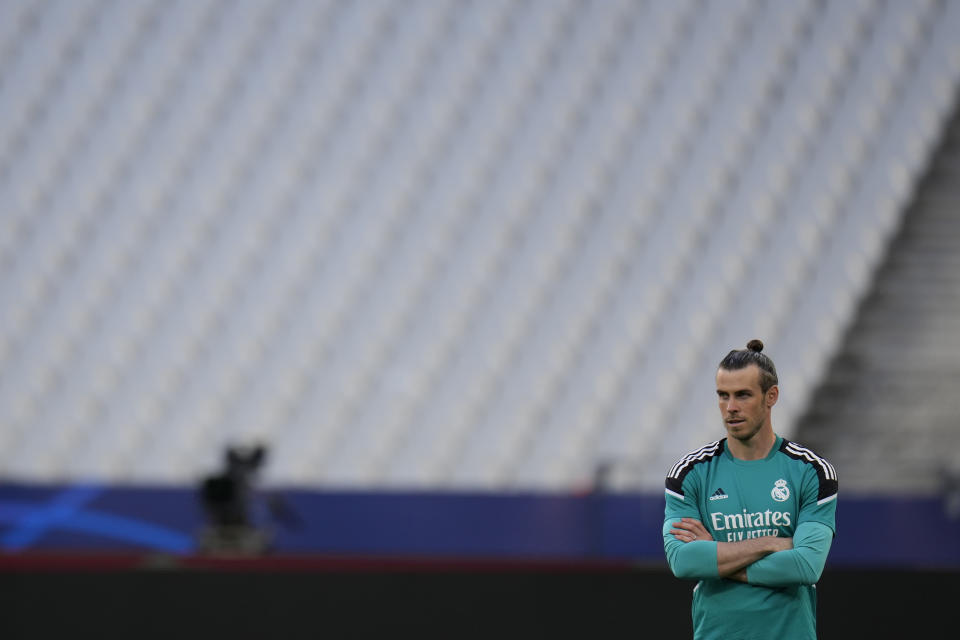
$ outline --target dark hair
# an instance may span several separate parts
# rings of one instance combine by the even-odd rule
[[[764,394],[773,386],[778,384],[778,378],[775,366],[771,358],[761,352],[764,347],[763,342],[758,339],[752,339],[747,344],[746,349],[730,351],[719,364],[719,368],[730,371],[743,369],[751,364],[757,365],[760,370],[760,384],[761,388]]]

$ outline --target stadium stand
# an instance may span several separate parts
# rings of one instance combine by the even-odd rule
[[[0,434],[0,476],[19,481],[101,480],[131,483],[190,483],[213,467],[227,442],[262,441],[270,446],[267,481],[305,486],[510,489],[587,487],[598,464],[614,464],[613,488],[656,488],[678,453],[717,437],[710,374],[724,352],[762,336],[783,375],[776,429],[790,437],[868,289],[955,103],[960,72],[960,3],[947,1],[549,1],[269,2],[55,0],[0,3]]]
[[[831,365],[798,426],[799,434],[845,468],[845,485],[861,493],[893,495],[937,494],[946,491],[957,492],[956,481],[960,474],[960,432],[956,418],[960,413],[960,401],[955,391],[960,380],[960,307],[957,250],[960,239],[955,221],[960,195],[960,113],[956,111],[937,152],[878,273],[869,294],[863,301]],[[875,464],[882,456],[885,465]]]

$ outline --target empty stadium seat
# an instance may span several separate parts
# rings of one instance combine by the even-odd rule
[[[218,463],[220,449],[233,441],[264,441],[272,448],[265,474],[269,482],[308,486],[569,489],[589,485],[599,464],[623,464],[619,488],[654,488],[676,456],[720,435],[710,385],[717,360],[752,337],[763,337],[785,380],[776,428],[787,436],[867,286],[955,98],[960,74],[958,2],[611,1],[234,2],[109,3],[104,2],[0,3],[0,459],[0,475],[18,480],[95,479],[123,482],[191,483]]]

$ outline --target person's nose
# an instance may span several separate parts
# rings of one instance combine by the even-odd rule
[[[739,411],[739,407],[737,403],[732,399],[731,399],[726,402],[725,411],[730,414],[734,414]]]

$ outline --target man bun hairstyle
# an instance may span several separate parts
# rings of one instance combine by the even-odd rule
[[[731,371],[739,370],[745,368],[751,364],[756,364],[760,371],[760,384],[761,388],[764,394],[773,386],[778,384],[778,378],[775,366],[771,358],[763,353],[764,343],[758,339],[752,339],[746,344],[746,349],[730,351],[719,364],[720,369]]]

